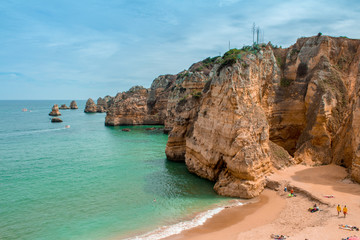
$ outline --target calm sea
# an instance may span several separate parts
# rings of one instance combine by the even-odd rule
[[[213,184],[188,173],[184,164],[167,161],[164,153],[167,137],[161,130],[145,131],[146,126],[132,126],[130,132],[121,132],[122,127],[104,127],[105,114],[87,114],[83,112],[85,101],[77,101],[79,110],[61,110],[63,123],[51,123],[48,115],[53,104],[71,104],[66,99],[57,101],[0,101],[0,239],[60,239],[119,239],[138,236],[137,239],[157,239],[203,223],[209,217],[222,209],[229,199],[218,196],[212,191]],[[24,107],[29,111],[23,112]]]

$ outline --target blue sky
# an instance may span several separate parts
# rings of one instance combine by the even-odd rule
[[[292,45],[300,36],[311,36],[321,32],[327,35],[360,38],[360,5],[358,0],[328,1],[316,0],[288,1],[230,0],[184,0],[180,1],[172,0],[44,0],[0,0],[0,99],[85,99],[108,95],[114,95],[118,92],[128,90],[131,86],[138,85],[149,87],[153,79],[162,74],[175,74],[187,68],[193,63],[207,57],[222,54],[228,50],[229,40],[232,48],[251,44],[252,40],[251,28],[254,21],[264,32],[264,41],[285,47]]]

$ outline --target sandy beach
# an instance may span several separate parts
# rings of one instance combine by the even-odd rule
[[[331,165],[316,167],[310,167],[301,165],[297,165],[274,173],[268,179],[271,184],[269,184],[271,189],[267,189],[257,198],[255,203],[246,204],[239,207],[228,208],[207,221],[204,225],[185,231],[180,234],[172,236],[166,239],[189,239],[193,240],[228,239],[271,239],[271,234],[276,234],[288,236],[288,239],[306,239],[310,240],[317,239],[340,239],[351,236],[360,236],[360,232],[340,229],[339,224],[360,226],[360,185],[352,183],[347,177],[346,169],[335,165]],[[337,203],[342,206],[347,205],[348,210],[348,214],[345,219],[342,213],[338,217],[336,209]],[[294,188],[296,197],[288,197],[288,193],[284,192],[283,187]],[[312,213],[307,210],[316,203],[320,211]],[[333,195],[333,198],[327,198],[326,195]]]

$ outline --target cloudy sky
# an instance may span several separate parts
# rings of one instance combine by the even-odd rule
[[[84,99],[115,94],[120,91],[124,91],[135,85],[149,86],[154,78],[162,74],[175,74],[189,67],[192,63],[210,56],[216,56],[228,50],[229,40],[232,48],[251,44],[252,40],[251,28],[254,21],[264,32],[264,41],[285,47],[292,45],[298,37],[316,35],[319,31],[326,35],[360,38],[360,5],[358,0],[288,0],[284,1],[234,0],[73,0],[0,0],[0,99]]]

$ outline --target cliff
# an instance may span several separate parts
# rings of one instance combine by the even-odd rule
[[[169,135],[166,151],[167,159],[175,161],[185,161],[189,171],[215,182],[214,190],[223,195],[249,198],[259,195],[265,184],[265,177],[274,170],[298,163],[313,165],[320,165],[333,163],[349,168],[353,179],[360,182],[360,75],[359,71],[360,57],[360,40],[322,36],[315,36],[308,38],[301,38],[292,46],[286,49],[274,48],[271,44],[230,50],[221,57],[209,58],[194,64],[190,68],[176,75],[164,75],[155,79],[150,89],[136,87],[117,95],[109,107],[106,118],[106,125],[163,124]]]

